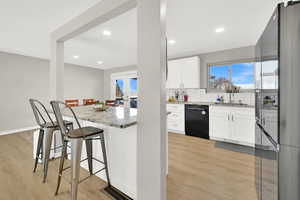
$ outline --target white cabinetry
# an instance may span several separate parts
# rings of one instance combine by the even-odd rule
[[[192,57],[188,58],[180,59],[169,61],[168,64],[168,73],[167,88],[199,88],[200,86],[200,62],[199,57]]]
[[[184,104],[167,104],[167,111],[172,113],[168,115],[167,122],[168,131],[178,133],[185,134],[185,115]]]
[[[255,113],[254,108],[233,108],[232,113],[232,123],[233,127],[232,132],[232,138],[234,141],[238,141],[240,144],[244,144],[252,146],[254,146],[255,142]]]
[[[230,142],[250,146],[254,146],[255,142],[255,114],[254,108],[240,107],[216,106],[210,106],[210,138],[216,140]]]
[[[216,107],[210,106],[210,110],[209,125],[210,138],[213,139],[223,138],[224,139],[230,139],[231,137],[231,124],[229,120],[231,110],[227,107]]]

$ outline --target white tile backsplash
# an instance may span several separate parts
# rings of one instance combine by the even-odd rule
[[[219,96],[223,96],[225,103],[229,103],[229,95],[231,94],[226,93],[208,93],[204,94],[199,90],[201,89],[181,89],[181,91],[184,90],[185,92],[189,97],[189,101],[192,102],[216,102],[217,97]],[[235,93],[230,95],[232,95],[232,102],[235,103],[239,103],[240,100],[243,104],[254,105],[255,105],[255,94],[254,92],[252,93]],[[167,98],[169,98],[169,96],[174,96],[175,94],[176,89],[171,89],[167,90]]]

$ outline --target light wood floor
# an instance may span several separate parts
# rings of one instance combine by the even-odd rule
[[[217,147],[215,142],[178,134],[169,133],[169,174],[167,180],[168,192],[168,200],[256,200],[255,183],[255,157],[249,154],[236,152]],[[70,192],[69,185],[67,180],[63,180],[60,192],[58,196],[54,197],[54,192],[56,184],[58,161],[50,162],[48,179],[46,183],[41,184],[41,167],[34,175],[32,172],[32,136],[29,132],[0,136],[0,200],[46,200],[50,199],[63,200],[68,200]],[[93,177],[79,185],[79,200],[110,200],[108,196],[100,191],[106,184],[97,177]],[[83,170],[81,174],[85,175],[87,173]]]

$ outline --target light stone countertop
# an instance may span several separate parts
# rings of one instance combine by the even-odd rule
[[[212,105],[216,103],[212,102],[199,102],[201,101],[197,102],[193,102],[189,101],[188,102],[184,102],[178,101],[180,102],[176,101],[178,102],[168,102],[167,100],[167,104],[187,104],[202,105]]]
[[[252,105],[242,104],[232,103],[234,104],[227,103],[223,103],[207,102],[167,102],[167,104],[189,104],[200,105],[217,106],[234,107],[249,108],[253,108],[256,106]]]
[[[93,107],[94,106],[80,106],[76,107],[72,107],[76,115],[79,120],[84,120],[96,123],[98,123],[114,127],[121,128],[125,128],[136,124],[137,122],[137,109],[133,108],[115,107],[110,107],[105,111],[95,111]],[[63,110],[62,111],[62,115],[65,116],[70,117],[74,117],[69,109],[65,109]]]
[[[213,106],[227,107],[231,107],[246,108],[255,108],[255,106],[253,105],[242,104],[238,104],[232,103],[234,104],[226,103],[222,103],[216,104],[217,103],[210,105]]]

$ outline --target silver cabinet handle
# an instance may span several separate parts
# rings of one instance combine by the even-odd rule
[[[229,115],[228,113],[228,122],[230,120]]]
[[[232,114],[232,121],[234,121],[234,116]]]

